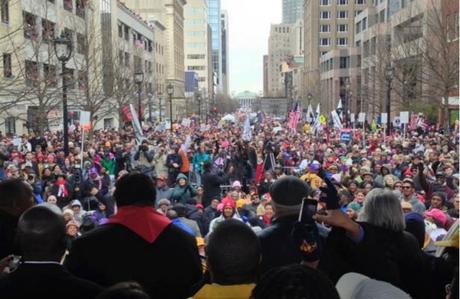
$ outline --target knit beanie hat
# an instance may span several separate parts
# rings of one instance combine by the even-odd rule
[[[270,189],[270,195],[278,218],[284,216],[298,214],[300,210],[300,208],[302,201],[311,191],[309,186],[305,182],[294,176],[284,176],[273,183]]]

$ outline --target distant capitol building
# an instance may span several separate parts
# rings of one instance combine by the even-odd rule
[[[238,93],[234,98],[239,102],[240,108],[245,109],[252,109],[253,106],[256,102],[259,97],[259,96],[257,93],[248,91],[243,91],[245,92]]]

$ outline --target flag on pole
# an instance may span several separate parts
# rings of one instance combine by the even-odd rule
[[[343,126],[340,118],[337,112],[337,110],[336,112],[335,110],[331,112],[332,117],[334,126],[334,128],[339,129],[343,129]]]
[[[138,142],[140,144],[144,138],[143,131],[140,124],[137,113],[132,104],[130,104],[129,107],[130,113],[132,117],[132,125],[134,129],[135,135]]]
[[[342,119],[343,115],[343,107],[341,98],[340,98],[336,109],[338,116],[339,114],[340,119]]]
[[[292,131],[296,131],[300,117],[301,113],[300,111],[300,107],[298,103],[297,102],[290,113],[289,112],[289,117],[288,126]]]
[[[312,123],[315,119],[315,117],[313,113],[313,109],[311,104],[309,104],[307,111],[306,120],[308,123]]]
[[[244,123],[243,130],[243,136],[242,136],[244,141],[250,141],[252,137],[252,135],[250,123],[249,115],[247,115]]]

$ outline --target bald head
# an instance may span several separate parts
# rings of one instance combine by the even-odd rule
[[[65,241],[65,237],[66,233],[65,228],[65,223],[63,217],[46,206],[36,206],[26,211],[21,217],[20,217],[17,230],[17,240],[21,250],[24,260],[34,260],[38,261],[43,260],[52,260],[59,261],[64,253],[66,248]]]

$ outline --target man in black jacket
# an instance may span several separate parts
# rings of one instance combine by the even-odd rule
[[[151,179],[144,174],[134,173],[121,177],[117,183],[114,198],[118,207],[118,213],[110,218],[108,224],[99,227],[75,241],[65,264],[71,273],[98,283],[104,286],[109,286],[122,281],[135,281],[141,284],[152,298],[187,298],[192,294],[202,277],[201,264],[195,239],[174,225],[165,217],[154,210],[155,187]]]
[[[0,293],[3,298],[8,298],[12,299],[19,298],[94,298],[102,291],[101,287],[91,282],[76,277],[66,271],[60,263],[59,263],[66,249],[66,232],[64,218],[45,206],[37,206],[30,209],[23,214],[20,219],[18,225],[17,239],[20,246],[22,257],[22,261],[16,270],[0,279]]]
[[[202,203],[205,207],[209,206],[213,198],[221,198],[221,185],[224,185],[228,178],[222,174],[219,175],[212,172],[212,166],[210,162],[205,162],[203,166],[204,173],[202,174],[201,178],[204,192],[203,196]]]

